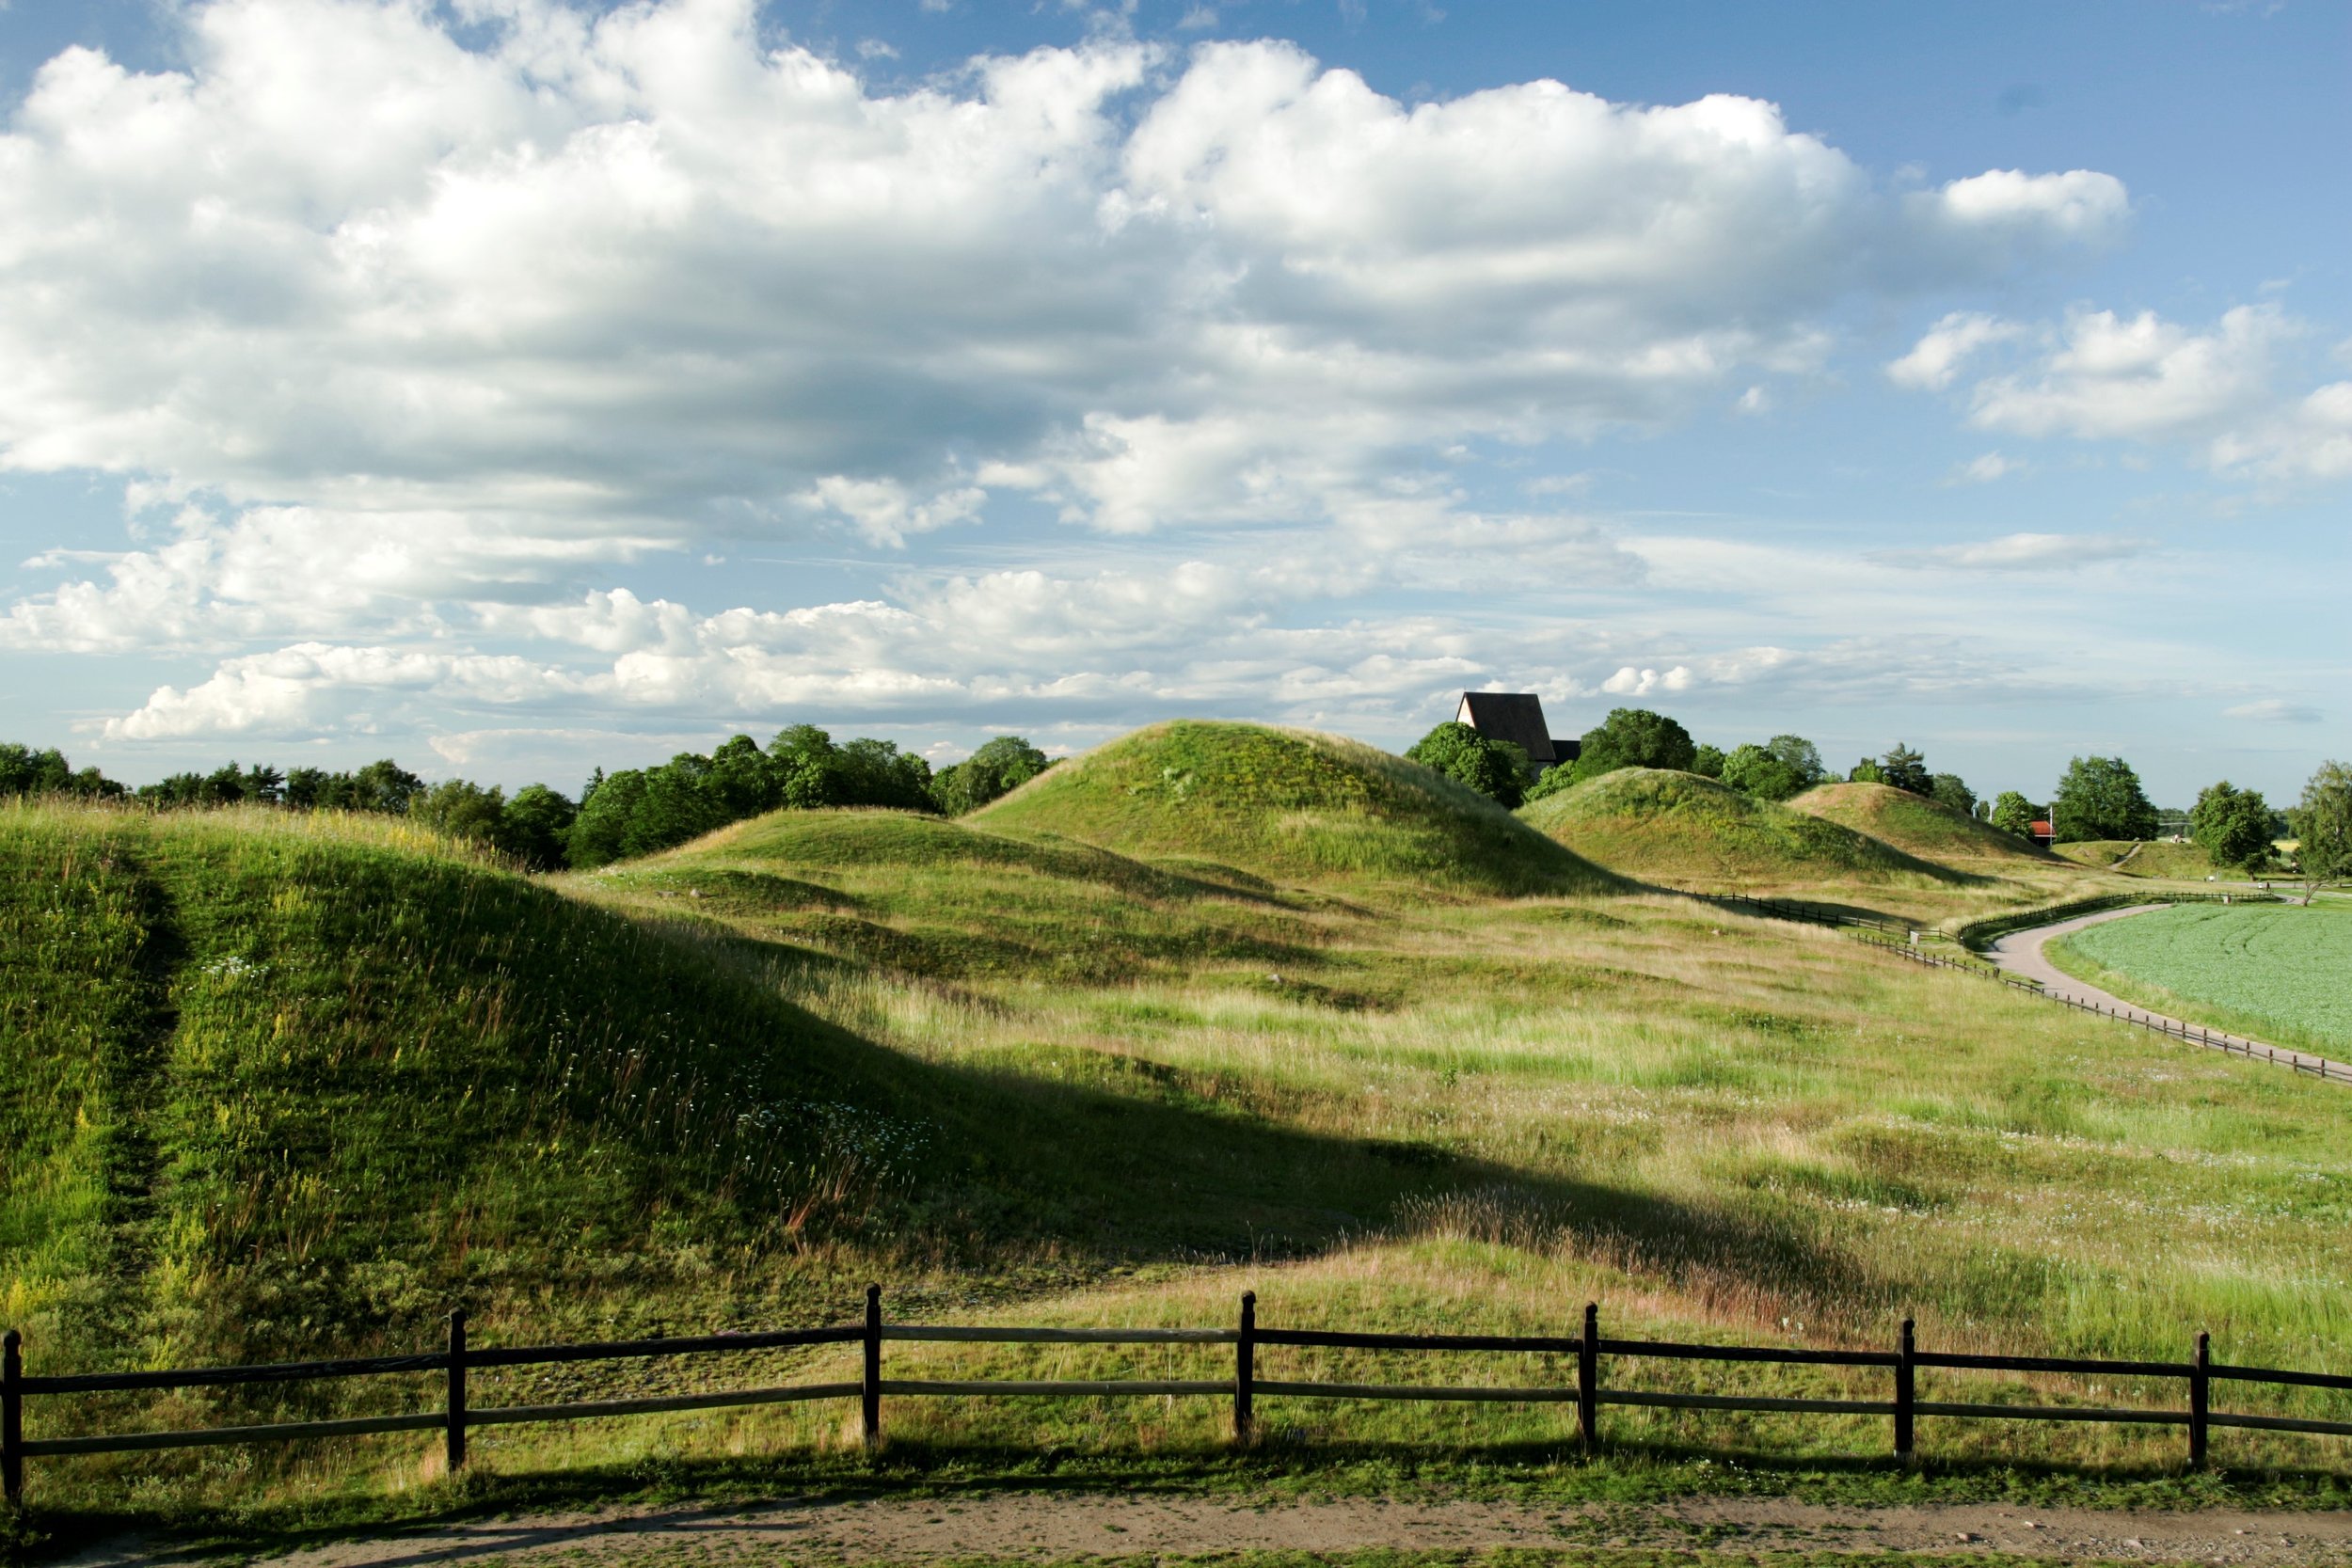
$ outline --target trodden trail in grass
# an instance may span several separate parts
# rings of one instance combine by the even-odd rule
[[[804,1561],[851,1563],[1212,1561],[1231,1565],[1240,1553],[1343,1560],[1359,1553],[1457,1564],[1465,1554],[1542,1552],[1581,1562],[1665,1552],[1675,1561],[1881,1553],[2066,1562],[2187,1561],[2238,1568],[2352,1561],[2352,1515],[2219,1510],[2190,1513],[2037,1508],[2022,1503],[1927,1504],[1864,1509],[1767,1497],[1694,1497],[1665,1505],[1560,1505],[1368,1497],[1279,1502],[1178,1496],[1098,1496],[1041,1491],[903,1498],[883,1497],[512,1516],[323,1542],[245,1559],[251,1568],[413,1568],[440,1563],[563,1563],[621,1568],[650,1564]],[[156,1560],[147,1541],[122,1540],[76,1555],[72,1568],[119,1568]]]

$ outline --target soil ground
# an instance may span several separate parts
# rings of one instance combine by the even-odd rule
[[[1585,1553],[1634,1548],[1745,1559],[1767,1552],[1909,1553],[2065,1562],[2132,1561],[2234,1565],[2352,1563],[2352,1514],[2204,1511],[2186,1513],[2034,1509],[2021,1504],[1965,1504],[1866,1509],[1763,1498],[1701,1498],[1662,1505],[1550,1508],[1503,1503],[1352,1499],[1271,1504],[1184,1496],[1107,1497],[997,1492],[961,1498],[831,1500],[515,1517],[351,1538],[255,1561],[259,1568],[485,1568],[490,1563],[625,1565],[655,1563],[914,1563],[950,1561],[1063,1562],[1077,1559],[1198,1560],[1255,1551],[1327,1554],[1390,1551],[1469,1554],[1510,1548]],[[78,1555],[71,1568],[104,1568],[173,1560],[133,1541]]]

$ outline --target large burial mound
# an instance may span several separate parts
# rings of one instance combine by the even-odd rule
[[[1919,858],[1944,863],[1992,861],[2026,861],[2049,865],[2056,859],[2034,844],[1931,800],[1883,784],[1867,782],[1822,784],[1790,800],[1789,809],[1837,823]]]
[[[1706,777],[1676,770],[1629,768],[1611,771],[1521,808],[1522,819],[1586,859],[1623,875],[1708,888],[1911,875],[1955,882],[1961,875],[1830,820],[1755,799]]]
[[[783,1001],[755,975],[683,938],[589,907],[392,821],[239,812],[190,815],[0,807],[0,1300],[57,1364],[80,1358],[270,1359],[384,1334],[412,1343],[454,1299],[484,1305],[508,1288],[549,1299],[589,1299],[612,1279],[662,1280],[683,1247],[716,1255],[780,1241],[778,1223],[822,1224],[827,1204],[861,1205],[936,1154],[898,1136],[940,1118],[952,1097],[914,1084],[879,1053]]]
[[[1620,884],[1486,799],[1424,768],[1362,744],[1315,733],[1240,723],[1185,721],[1148,727],[1046,772],[974,816],[974,823],[1001,833],[1065,835],[1142,859],[1218,863],[1279,879],[1405,883],[1502,895],[1570,895],[1611,890]]]

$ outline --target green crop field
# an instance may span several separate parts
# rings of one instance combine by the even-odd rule
[[[2108,1024],[1971,976],[1902,963],[1820,928],[1751,919],[1638,887],[1640,834],[1610,871],[1401,759],[1293,732],[1200,723],[1145,731],[958,822],[877,811],[774,813],[643,861],[535,879],[398,824],[250,812],[173,815],[37,804],[0,812],[0,1304],[38,1372],[373,1353],[430,1345],[457,1304],[483,1345],[845,1321],[878,1278],[896,1319],[1060,1325],[1222,1325],[1251,1289],[1268,1323],[1359,1329],[1559,1332],[1590,1299],[1626,1337],[1887,1347],[1905,1315],[1939,1348],[2178,1359],[2202,1327],[2228,1361],[2352,1370],[2352,1169],[2341,1105],[2286,1074]],[[1576,1464],[1559,1406],[1266,1403],[1263,1449],[1231,1451],[1217,1402],[897,1401],[886,1465],[1298,1490],[1520,1485],[1594,1498],[1828,1474],[1856,1496],[1920,1495],[1883,1454],[1883,1419],[1610,1408],[1608,1464]],[[35,1506],[101,1528],[397,1514],[635,1487],[782,1486],[870,1476],[839,1405],[787,1405],[568,1425],[484,1427],[464,1482],[443,1480],[430,1435],[37,1461]],[[1770,855],[1827,846],[1893,876],[1823,881],[1832,895],[1979,911],[2137,885],[2037,856],[1932,872],[1772,814],[1724,829],[1711,804],[1691,831]],[[2005,1496],[2022,1473],[2142,1478],[2177,1471],[2180,1434],[2167,1428],[1941,1421],[1922,1432],[1947,1487]],[[379,1414],[432,1402],[435,1379],[405,1376],[35,1404],[33,1434]],[[854,1355],[823,1347],[744,1358],[483,1370],[477,1406],[854,1376]],[[968,1345],[892,1346],[897,1377],[1215,1377],[1232,1362],[1195,1347]],[[1503,1381],[1561,1372],[1499,1356],[1434,1368],[1369,1353],[1286,1349],[1262,1357],[1261,1376]],[[1862,1398],[1870,1373],[1652,1367],[1653,1386]],[[2229,1462],[2337,1497],[2341,1450],[2249,1431],[2227,1435]],[[2241,1407],[2352,1420],[2352,1398],[2233,1391]],[[2162,1400],[2168,1389],[2047,1378],[2035,1399]]]
[[[2352,1054],[2352,910],[2322,903],[2309,908],[2296,905],[2186,905],[2092,926],[2051,945],[2050,954],[2067,972],[2150,1006],[2279,1044],[2302,1046],[2329,1054]]]

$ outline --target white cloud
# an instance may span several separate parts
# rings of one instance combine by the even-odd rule
[[[1872,558],[1893,565],[2000,572],[2050,572],[2136,558],[2155,549],[2154,541],[2116,534],[2065,534],[2020,532],[1979,543],[1882,552]]]
[[[2320,721],[2324,716],[2316,707],[2278,698],[2269,698],[2224,708],[2224,717],[2270,722],[2312,723]]]
[[[1968,485],[1993,483],[2023,470],[2023,465],[1996,451],[1986,452],[1955,467],[1945,483],[1948,485]]]
[[[1951,385],[1963,364],[1980,348],[2019,336],[2020,326],[1979,312],[1955,312],[1943,317],[1906,355],[1886,366],[1886,372],[1897,384],[1916,389],[1941,389]]]
[[[986,473],[1020,474],[1075,518],[1109,530],[1327,516],[1395,468],[1471,436],[1525,442],[1668,421],[1721,391],[1818,369],[1832,341],[1820,321],[1850,295],[1997,276],[2032,253],[2102,238],[2124,209],[2106,176],[1990,174],[1899,196],[1754,99],[1629,107],[1541,81],[1408,107],[1282,43],[1203,44],[1167,79],[1151,49],[1115,40],[978,61],[939,84],[887,93],[801,47],[763,48],[750,0],[667,0],[591,16],[531,0],[483,7],[463,44],[431,8],[352,0],[218,0],[175,12],[187,69],[139,74],[80,48],[42,67],[0,148],[0,466],[93,469],[241,507],[304,510],[356,536],[399,539],[409,517],[490,518],[489,531],[548,544],[527,575],[546,588],[644,546],[845,519],[878,547],[981,514]],[[19,616],[19,639],[105,641],[137,626],[72,591]],[[421,553],[380,595],[467,598],[473,580]],[[297,625],[321,630],[315,586],[284,575]],[[185,610],[165,618],[170,640],[199,635]]]
[[[1601,689],[1609,694],[1646,697],[1655,692],[1680,692],[1691,688],[1693,678],[1692,671],[1685,666],[1677,665],[1663,672],[1648,668],[1621,667],[1602,683]]]
[[[1927,391],[1950,388],[1970,356],[1994,344],[2034,340],[2038,348],[2026,362],[1977,380],[1968,395],[1971,425],[2033,436],[2178,444],[2215,472],[2293,485],[2352,477],[2352,381],[2335,381],[2300,394],[2292,388],[2313,331],[2274,304],[2234,307],[2203,332],[2146,310],[2128,318],[2111,310],[2076,309],[2058,325],[2036,331],[1981,314],[1948,314],[1886,372],[1898,384]],[[1977,461],[2011,470],[1996,452]],[[1973,464],[1958,482],[1978,480]]]

